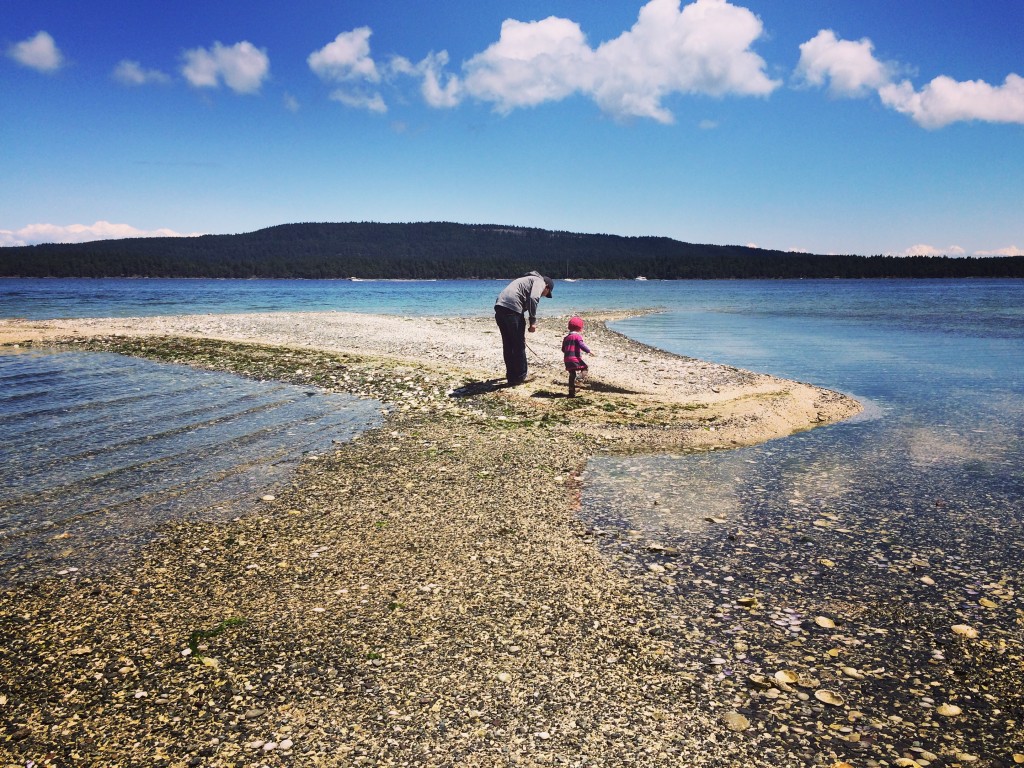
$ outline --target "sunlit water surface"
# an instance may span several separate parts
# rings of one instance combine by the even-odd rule
[[[31,574],[44,571],[50,559],[66,567],[102,548],[118,551],[150,533],[162,520],[226,518],[250,510],[259,497],[286,480],[303,455],[323,450],[379,422],[378,403],[307,387],[253,381],[236,376],[102,353],[0,350],[0,451],[4,470],[0,475],[0,564]]]
[[[583,514],[614,561],[676,605],[690,670],[753,720],[799,729],[794,752],[811,764],[827,755],[857,761],[933,752],[952,765],[958,752],[1008,764],[1024,739],[1024,582],[1024,337],[1022,285],[965,283],[768,286],[756,294],[738,289],[730,300],[694,298],[666,312],[613,324],[621,332],[669,351],[776,374],[851,393],[867,405],[864,415],[849,421],[743,449],[680,455],[592,459],[584,474]],[[839,709],[805,698],[749,682],[791,669],[844,697]],[[934,714],[941,703],[953,703],[969,715],[952,718]]]

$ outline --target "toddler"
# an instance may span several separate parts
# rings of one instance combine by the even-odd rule
[[[584,352],[592,354],[583,339],[582,332],[584,323],[580,317],[574,316],[568,322],[569,333],[563,338],[562,349],[565,367],[569,374],[568,384],[570,397],[575,397],[575,388],[578,375],[583,376],[588,369],[587,363],[582,360],[581,355]]]

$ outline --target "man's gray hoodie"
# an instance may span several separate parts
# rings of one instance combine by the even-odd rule
[[[522,277],[512,281],[499,295],[496,300],[495,307],[502,307],[520,314],[529,311],[529,325],[536,325],[536,315],[538,303],[542,293],[546,287],[553,287],[553,281],[536,271],[531,271]]]

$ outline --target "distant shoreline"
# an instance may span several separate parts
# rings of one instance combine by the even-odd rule
[[[421,279],[506,278],[535,269],[554,278],[604,279],[720,279],[1024,277],[1024,256],[972,257],[809,254],[736,245],[695,244],[664,237],[577,233],[491,224],[470,225],[447,222],[390,223],[360,222],[324,222],[280,225],[242,234],[127,239],[0,248],[0,275],[39,276],[115,276],[122,275],[227,278],[417,278]]]

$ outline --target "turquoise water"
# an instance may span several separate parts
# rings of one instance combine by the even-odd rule
[[[789,377],[852,393],[868,405],[863,417],[745,449],[685,455],[593,459],[584,474],[583,514],[601,545],[621,567],[676,603],[686,631],[702,638],[683,650],[692,671],[752,720],[792,727],[786,754],[813,764],[829,764],[828,755],[853,763],[934,752],[950,765],[959,750],[1002,766],[1024,741],[1024,644],[1020,630],[1024,609],[1024,337],[1020,323],[1024,289],[1019,283],[935,283],[739,287],[728,301],[703,302],[615,324],[618,330],[670,351]],[[747,682],[749,675],[771,676],[780,669],[794,670],[841,694],[847,703],[840,711],[785,694],[774,700]],[[954,703],[969,714],[951,719],[933,713],[940,703]],[[965,640],[951,628],[969,625],[979,638]],[[852,729],[853,743],[835,737],[832,727]],[[861,721],[845,717],[853,709],[867,714]],[[835,629],[819,627],[817,617],[829,618]]]
[[[973,331],[985,336],[1006,335],[1019,337],[1024,328],[1020,280],[902,280],[689,281],[556,281],[553,299],[542,301],[541,312],[563,315],[580,310],[662,307],[695,316],[706,312],[776,322],[786,320],[806,322],[844,318],[868,328],[874,322],[889,328],[935,327],[954,334]],[[489,315],[504,281],[400,281],[96,279],[0,279],[0,316],[32,319],[183,314],[332,310],[417,315]]]
[[[0,317],[19,317],[31,319],[182,314],[333,310],[406,315],[484,315],[492,313],[494,300],[507,281],[481,280],[445,281],[248,280],[101,279],[0,279]],[[667,283],[623,281],[589,281],[572,283],[557,282],[554,302],[545,302],[555,314],[597,308],[628,308],[662,302],[673,293],[664,289]]]

